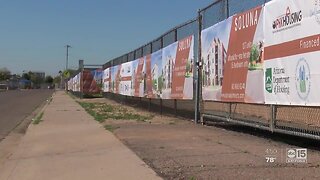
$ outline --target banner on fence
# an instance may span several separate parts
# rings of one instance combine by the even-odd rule
[[[111,92],[118,94],[120,93],[119,91],[120,79],[120,75],[121,65],[117,65],[112,67],[111,68],[111,86],[112,84]]]
[[[161,72],[162,80],[162,90],[161,99],[192,99],[193,95],[193,77],[194,55],[193,50],[194,40],[193,36],[189,36],[166,47],[162,49],[162,68]]]
[[[161,98],[162,96],[163,79],[162,70],[162,49],[151,54],[151,70],[152,88],[152,92],[150,98]]]
[[[136,60],[132,61],[133,72],[132,76],[133,80],[132,89],[132,96],[139,97],[144,97],[146,84],[145,69],[145,57],[142,57]]]
[[[193,78],[194,56],[193,47],[194,49],[194,39],[192,35],[187,37],[151,54],[147,55],[136,60],[108,68],[104,72],[103,82],[104,92],[111,92],[128,96],[144,97],[151,98],[176,99],[193,99]]]
[[[80,90],[81,77],[81,73],[78,74],[71,79],[72,89],[70,89],[74,92],[80,92],[81,88]]]
[[[98,69],[94,70],[84,70],[82,73],[83,89],[83,93],[88,94],[100,93],[101,92],[102,84],[102,80],[103,72],[101,69]]]
[[[112,68],[108,68],[104,70],[103,73],[103,92],[110,92],[111,82],[111,74],[110,69]]]
[[[204,100],[210,100],[230,102],[237,102],[260,103],[264,103],[263,82],[263,49],[264,45],[263,18],[263,8],[260,6],[239,14],[237,14],[217,24],[202,31],[201,39],[202,43],[202,59],[203,63],[202,80],[202,96]]]
[[[319,72],[320,63],[319,59],[320,55],[320,0],[314,0],[312,1],[298,0],[293,1],[275,0],[266,4],[265,11],[266,11],[265,32],[266,37],[265,44],[266,45],[265,52],[265,95],[267,104],[303,105],[320,105],[320,96],[318,92],[320,88],[320,70]]]
[[[131,92],[132,80],[133,80],[132,75],[133,73],[132,62],[126,62],[121,65],[119,77],[118,77],[120,81],[119,84],[119,94],[124,95],[131,96]]]

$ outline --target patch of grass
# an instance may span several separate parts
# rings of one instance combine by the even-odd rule
[[[46,101],[48,101],[48,105],[49,104],[52,102],[53,98],[52,96]]]
[[[164,149],[166,147],[160,146],[159,149]]]
[[[126,108],[122,106],[118,105],[113,105],[102,103],[97,103],[81,102],[77,101],[85,110],[99,122],[103,122],[107,119],[120,120],[120,119],[127,120],[131,120],[142,121],[144,122],[154,117],[154,115],[149,116],[145,116],[131,112]]]
[[[67,93],[72,99],[76,99],[76,97],[70,92],[68,93]]]
[[[104,117],[100,114],[96,113],[93,109],[95,108],[95,104],[91,103],[83,102],[76,101],[92,116],[92,118],[93,116],[95,120],[99,122],[103,122],[104,121]]]
[[[42,119],[44,112],[42,112],[36,116],[33,120],[32,123],[36,125],[37,124],[39,124],[42,120]]]
[[[117,129],[121,127],[118,126],[108,125],[105,125],[104,128],[109,131],[112,132],[113,132]]]
[[[169,125],[175,125],[175,122],[169,122]]]

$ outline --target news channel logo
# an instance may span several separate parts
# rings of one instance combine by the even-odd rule
[[[307,149],[305,148],[287,148],[286,151],[286,162],[289,163],[307,163]]]

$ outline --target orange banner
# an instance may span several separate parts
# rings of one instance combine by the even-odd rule
[[[320,34],[316,35],[315,35],[298,39],[283,43],[270,46],[265,48],[265,60],[269,60],[272,59],[285,57],[300,54],[311,52],[318,51],[320,50]]]
[[[135,73],[134,86],[134,96],[139,97],[140,95],[140,85],[144,78],[143,72],[141,71],[143,71],[144,63],[144,57],[143,57],[138,60],[138,64],[137,68],[134,73]]]
[[[245,102],[246,85],[247,79],[248,69],[251,65],[253,66],[258,63],[262,63],[262,60],[258,58],[259,56],[259,48],[261,48],[261,44],[255,45],[253,42],[259,20],[260,15],[262,7],[261,6],[243,13],[235,15],[232,20],[232,23],[228,48],[227,55],[227,59],[224,68],[223,79],[222,92],[221,97],[222,101],[241,102]],[[256,57],[251,57],[254,55]]]
[[[189,57],[192,38],[192,36],[190,36],[188,37],[183,39],[178,42],[177,54],[176,55],[175,65],[173,71],[172,87],[171,92],[171,98],[176,99],[183,99],[184,95],[185,73],[186,75],[186,65]]]
[[[152,86],[151,68],[151,54],[150,54],[146,56],[146,68],[145,66],[146,70],[146,92],[145,92],[146,94],[145,95],[150,98],[152,98],[153,97]]]

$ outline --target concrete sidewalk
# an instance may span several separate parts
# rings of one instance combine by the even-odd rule
[[[37,125],[30,125],[26,134],[23,138],[11,157],[7,159],[2,169],[0,169],[0,180],[44,180],[55,179],[59,180],[82,179],[92,179],[90,180],[107,179],[162,179],[129,149],[120,142],[113,134],[106,130],[88,114],[84,111],[82,107],[66,94],[61,91],[59,91],[54,94],[52,102],[44,109],[43,122]]]

